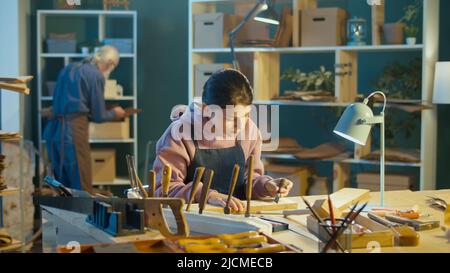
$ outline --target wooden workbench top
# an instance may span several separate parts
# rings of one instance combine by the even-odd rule
[[[418,205],[422,214],[428,214],[431,215],[423,220],[439,220],[443,225],[444,216],[443,212],[430,207],[426,203],[428,196],[439,197],[445,200],[450,200],[450,190],[443,190],[441,191],[425,191],[421,192],[401,191],[385,192],[385,207],[400,209],[411,209],[413,206]],[[444,232],[440,229],[419,232],[420,236],[420,244],[416,247],[396,247],[377,249],[371,249],[367,250],[363,249],[353,250],[353,252],[364,253],[379,251],[383,253],[434,253],[439,252],[450,253],[450,243],[444,236]],[[279,233],[272,235],[275,239],[301,247],[307,253],[314,253],[318,252],[318,248],[317,243],[307,238],[301,236],[291,231]],[[306,216],[289,216],[290,223],[306,230]],[[380,193],[370,193],[369,205],[376,207],[380,201]],[[310,196],[306,198],[312,202],[315,200],[323,199],[327,196]],[[299,201],[299,208],[306,208],[300,198],[292,198],[290,199]]]

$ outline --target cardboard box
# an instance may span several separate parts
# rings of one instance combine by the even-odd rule
[[[194,91],[194,97],[202,97],[203,92],[203,88],[205,84],[212,74],[222,69],[228,68],[232,68],[232,64],[196,64],[195,67],[194,78],[195,76]]]
[[[130,139],[130,121],[128,117],[124,121],[112,122],[108,122],[99,124],[95,123],[90,123],[89,127],[89,131],[90,139],[106,140],[111,139]]]
[[[302,46],[333,46],[344,45],[346,41],[346,29],[347,13],[344,9],[338,8],[319,8],[317,9],[307,9],[302,11],[301,16],[301,36]]]
[[[293,197],[303,196],[307,195],[308,181],[311,174],[309,167],[299,166],[290,166],[282,165],[270,164],[264,167],[267,175],[272,177],[276,179],[277,178],[286,178],[292,181],[294,185],[290,192],[288,196]]]
[[[105,83],[105,88],[104,95],[105,99],[115,99],[123,97],[123,94],[124,93],[120,92],[117,82],[117,80],[107,80]]]
[[[116,179],[116,151],[113,149],[92,149],[91,154],[92,177],[92,181],[98,183],[110,183]]]
[[[198,14],[194,15],[194,48],[223,48],[229,46],[229,40],[228,35],[233,29],[233,28],[239,24],[239,16],[222,13],[207,13],[205,14]],[[237,44],[239,40],[236,36],[235,43]]]

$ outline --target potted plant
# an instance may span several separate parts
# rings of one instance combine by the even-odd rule
[[[319,70],[314,71],[307,73],[303,72],[299,69],[290,68],[285,71],[281,77],[281,80],[290,81],[296,85],[296,91],[286,91],[284,95],[280,98],[287,99],[298,99],[306,101],[332,101],[335,99],[333,95],[335,87],[335,81],[333,72],[326,70],[324,66],[321,66]]]
[[[406,26],[404,31],[406,38],[406,43],[409,45],[415,45],[417,41],[417,35],[419,31],[419,29],[417,26],[413,25],[409,25],[407,26]]]
[[[406,6],[404,9],[404,16],[397,21],[398,22],[385,24],[383,26],[384,40],[385,44],[403,44],[405,34],[408,38],[408,34],[412,34],[410,33],[412,27],[413,34],[417,35],[418,29],[415,25],[418,18],[421,5],[421,0],[415,0],[414,4]],[[408,33],[405,32],[406,28],[409,28]],[[412,42],[412,39],[409,41]]]

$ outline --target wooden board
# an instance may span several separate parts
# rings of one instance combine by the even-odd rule
[[[345,188],[343,189],[338,191],[330,195],[333,205],[337,210],[343,211],[347,209],[358,202],[368,201],[370,197],[370,192],[371,191],[362,189]],[[327,204],[324,204],[324,209],[328,212],[328,208]]]
[[[278,204],[273,202],[272,200],[270,201],[260,201],[252,200],[251,203],[251,210],[250,210],[252,214],[258,213],[261,211],[274,211],[289,210],[298,209],[298,202],[289,199],[285,199],[281,198]],[[205,209],[205,211],[214,212],[223,212],[223,208],[209,205],[207,205]],[[245,214],[244,210],[241,214]],[[191,210],[195,211],[195,208]]]

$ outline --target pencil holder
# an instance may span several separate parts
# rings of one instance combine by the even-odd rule
[[[323,223],[318,224],[319,237],[321,240],[319,243],[319,253],[351,253],[352,245],[352,224],[345,223],[345,219],[336,219],[335,224],[332,223],[331,219],[324,219]]]

